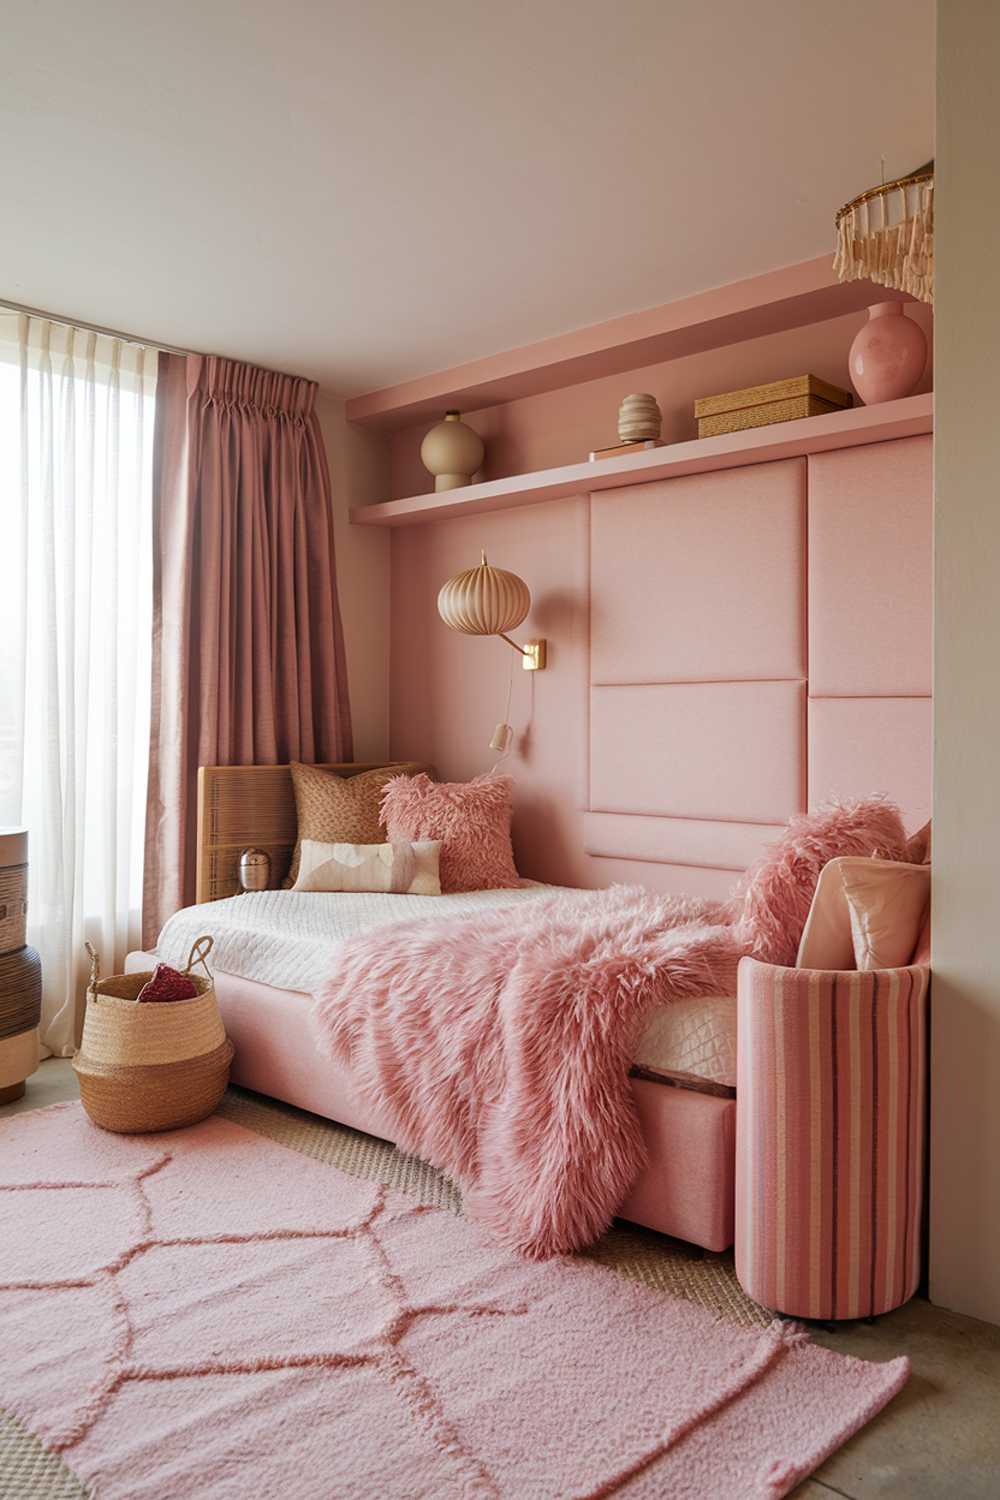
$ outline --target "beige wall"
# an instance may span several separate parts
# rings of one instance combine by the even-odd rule
[[[936,250],[936,571],[934,868],[930,1293],[934,1302],[1000,1323],[1000,863],[1000,472],[1000,292],[997,280],[1000,216],[996,163],[1000,137],[1000,5],[995,0],[942,0],[939,7]]]
[[[321,394],[317,408],[330,466],[333,497],[338,588],[346,645],[356,760],[380,760],[388,755],[389,593],[389,535],[380,529],[353,527],[349,524],[350,507],[387,498],[388,460],[383,442],[345,421],[343,403]]]

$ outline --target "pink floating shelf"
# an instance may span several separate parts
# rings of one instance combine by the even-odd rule
[[[348,399],[345,413],[351,422],[388,430],[438,418],[449,406],[466,412],[624,372],[859,311],[875,300],[912,300],[904,294],[859,281],[839,284],[832,268],[832,256],[825,255],[674,301]]]
[[[537,504],[569,496],[687,475],[768,462],[932,432],[933,426],[933,395],[928,393],[868,407],[864,406],[730,434],[676,444],[622,457],[583,462],[476,484],[438,494],[432,493],[354,508],[350,516],[353,524],[376,526],[404,526],[428,523],[448,518]]]

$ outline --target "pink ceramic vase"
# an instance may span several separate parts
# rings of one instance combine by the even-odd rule
[[[856,391],[866,405],[902,398],[910,394],[923,373],[927,352],[926,338],[920,326],[904,314],[904,305],[899,302],[884,302],[868,307],[868,320],[852,342],[849,358],[850,376]]]

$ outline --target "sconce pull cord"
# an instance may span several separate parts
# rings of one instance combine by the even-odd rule
[[[498,725],[494,740],[501,730],[505,731],[505,745],[502,752],[491,769],[491,774],[495,773],[497,769],[509,755],[513,742],[513,732],[509,723],[511,707],[513,676],[513,665],[508,658],[508,678],[504,716],[502,723]]]

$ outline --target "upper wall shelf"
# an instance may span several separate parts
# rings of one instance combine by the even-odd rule
[[[349,399],[345,409],[349,421],[386,430],[438,419],[448,407],[468,412],[803,326],[859,311],[874,301],[912,300],[904,294],[861,281],[838,283],[829,254],[668,303]]]
[[[652,481],[773,461],[932,432],[933,422],[933,394],[922,394],[891,402],[855,408],[705,439],[679,443],[627,456],[574,464],[471,485],[441,493],[432,493],[351,509],[351,520],[355,525],[406,526],[540,503],[569,496]]]

